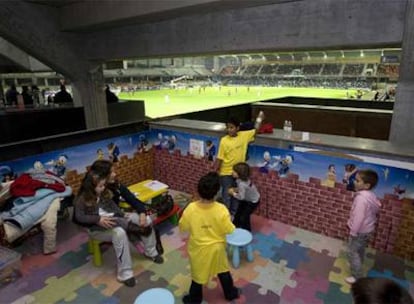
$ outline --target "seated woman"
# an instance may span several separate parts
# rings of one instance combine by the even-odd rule
[[[117,258],[117,279],[122,282],[127,286],[131,287],[135,285],[135,279],[133,274],[128,235],[137,237],[141,231],[140,227],[148,226],[147,217],[143,214],[139,215],[135,213],[124,213],[111,199],[112,194],[106,187],[108,175],[100,175],[91,168],[85,175],[74,203],[74,222],[88,228],[92,237],[99,240],[112,242]],[[157,263],[162,263],[163,259],[157,252],[155,245],[155,236],[152,230],[148,236],[139,236],[143,242],[145,247],[145,254]]]
[[[97,160],[91,166],[90,170],[101,176],[107,176],[107,182],[106,186],[112,193],[112,200],[119,206],[121,199],[131,205],[141,217],[145,215],[146,211],[145,204],[138,199],[136,197],[128,188],[117,180],[115,169],[112,162],[105,160]],[[158,230],[151,226],[152,231],[149,236],[143,236],[141,237],[144,247],[144,251],[147,256],[155,257],[153,262],[160,263],[161,258],[159,255],[163,255],[163,249],[160,237],[160,234]],[[154,256],[154,241],[155,243],[155,247],[159,256]]]

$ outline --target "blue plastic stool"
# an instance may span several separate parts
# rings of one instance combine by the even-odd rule
[[[152,288],[143,292],[135,299],[134,304],[152,304],[156,303],[169,304],[174,304],[175,300],[173,295],[168,289],[162,288]]]
[[[234,268],[238,268],[240,264],[240,250],[245,250],[246,252],[247,260],[250,262],[254,261],[253,250],[251,243],[253,237],[251,233],[247,230],[239,228],[236,228],[233,233],[229,234],[226,236],[228,247],[228,252],[232,254],[232,263]]]

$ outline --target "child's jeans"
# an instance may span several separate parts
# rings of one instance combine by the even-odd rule
[[[351,272],[352,276],[356,278],[362,277],[362,266],[365,254],[365,249],[369,242],[372,233],[360,233],[356,236],[350,236],[348,244],[348,259],[350,264]]]
[[[237,210],[237,209],[236,202],[235,204],[234,202],[232,207],[232,202],[231,198],[232,198],[228,192],[228,188],[235,187],[235,180],[232,175],[222,175],[224,176],[220,176],[221,194],[222,199],[224,204],[229,209],[230,213],[230,214],[234,216]]]

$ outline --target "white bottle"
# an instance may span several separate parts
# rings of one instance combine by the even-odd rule
[[[292,132],[292,122],[291,121],[287,121],[287,130],[288,132]]]
[[[288,130],[288,121],[286,120],[284,121],[283,130],[286,131]]]

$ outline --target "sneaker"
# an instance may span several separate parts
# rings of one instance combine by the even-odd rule
[[[153,257],[145,256],[150,259],[155,263],[158,264],[162,264],[164,261],[163,257],[161,255],[157,255]]]
[[[132,277],[124,281],[121,282],[128,287],[134,287],[136,283],[136,281],[135,277]]]
[[[356,282],[356,278],[352,276],[345,278],[345,282],[347,282],[349,284],[354,284]]]

